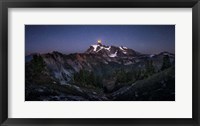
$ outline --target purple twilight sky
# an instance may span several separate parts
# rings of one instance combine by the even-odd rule
[[[175,25],[25,25],[25,49],[26,55],[33,53],[45,53],[55,51],[57,51],[65,54],[78,52],[82,53],[88,49],[90,45],[96,44],[98,39],[102,40],[102,44],[106,45],[123,46],[130,48],[142,53],[152,54],[157,53],[164,51],[169,51],[167,52],[175,53]]]

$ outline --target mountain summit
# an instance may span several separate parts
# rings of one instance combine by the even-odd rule
[[[84,53],[93,54],[99,54],[105,57],[125,57],[130,56],[135,57],[141,55],[141,54],[132,49],[127,48],[127,47],[122,46],[116,47],[118,46],[112,46],[112,45],[110,46],[104,45],[101,43],[102,42],[98,40],[98,43],[94,45],[91,45],[88,50]]]

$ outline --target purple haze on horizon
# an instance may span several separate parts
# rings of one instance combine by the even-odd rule
[[[33,53],[46,53],[56,51],[67,54],[70,53],[74,53],[78,52],[81,53],[87,50],[90,45],[96,44],[98,39],[102,40],[102,44],[106,45],[123,46],[127,47],[142,53],[150,54],[154,54],[162,52],[167,51],[171,53],[175,53],[175,25],[25,25],[25,51],[26,55]]]

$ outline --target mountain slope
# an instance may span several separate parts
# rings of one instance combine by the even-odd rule
[[[75,53],[66,55],[55,51],[51,53],[43,54],[38,54],[30,55],[26,57],[26,62],[25,66],[26,74],[26,99],[31,100],[31,99],[48,100],[56,99],[59,100],[121,100],[127,100],[126,94],[134,95],[127,90],[125,94],[119,93],[122,96],[114,95],[114,94],[123,89],[132,89],[130,88],[132,84],[138,83],[149,78],[154,78],[151,80],[155,80],[154,84],[157,83],[162,85],[161,80],[166,80],[165,77],[166,76],[167,80],[165,81],[174,82],[166,75],[162,75],[169,67],[174,69],[175,61],[175,55],[167,52],[162,52],[158,54],[153,54],[149,55],[140,53],[126,47],[107,46],[100,44],[96,44],[98,45],[93,45],[88,48],[85,53]],[[157,74],[159,76],[163,76],[162,79],[158,80],[153,76]],[[139,98],[132,97],[131,100],[140,100],[144,97],[142,96]],[[43,94],[47,94],[44,97],[39,97]],[[175,76],[174,72],[168,74]],[[47,98],[48,95],[54,98]],[[170,88],[169,92],[173,92]],[[144,100],[150,100],[149,98]],[[153,98],[154,101],[157,98]],[[151,92],[149,95],[152,96]],[[57,96],[57,98],[53,97]]]

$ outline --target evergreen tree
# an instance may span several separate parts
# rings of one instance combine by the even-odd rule
[[[153,65],[153,61],[152,60],[148,60],[145,65],[146,72],[145,73],[145,77],[148,77],[155,73],[155,69]]]
[[[120,69],[117,73],[117,77],[116,82],[119,83],[125,83],[127,80],[126,72],[122,69]]]
[[[135,70],[134,74],[135,80],[140,80],[142,77],[142,71],[139,67],[139,69]]]
[[[80,84],[84,86],[91,86],[98,87],[96,86],[100,87],[102,85],[101,80],[99,77],[95,76],[94,72],[92,72],[85,70],[80,70],[79,72],[74,74],[73,79],[74,82]]]
[[[33,72],[36,76],[36,74],[40,74],[42,71],[45,65],[43,59],[40,55],[33,55]]]
[[[161,70],[167,69],[167,68],[171,67],[171,64],[170,59],[168,55],[165,55],[163,58],[163,62]]]

